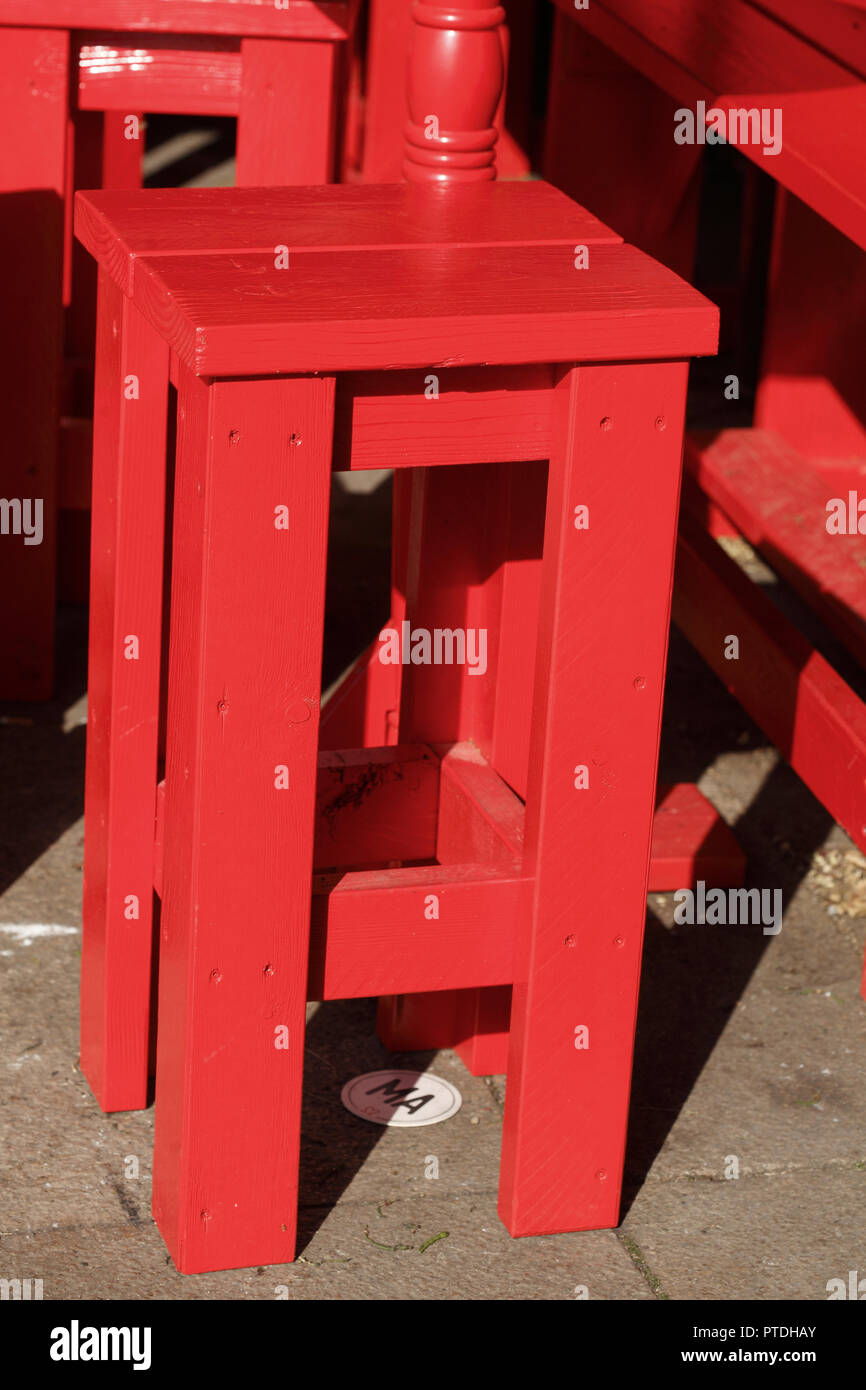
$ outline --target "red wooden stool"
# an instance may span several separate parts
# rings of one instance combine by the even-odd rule
[[[87,893],[104,901],[85,941],[82,1062],[105,1107],[129,1103],[129,1066],[142,1095],[146,1073],[147,912],[153,872],[160,631],[162,527],[169,362],[178,389],[164,813],[157,816],[155,883],[162,898],[153,1211],[182,1271],[292,1259],[306,999],[515,985],[500,1195],[501,1215],[514,1235],[612,1225],[617,1218],[643,924],[681,456],[687,356],[715,350],[717,313],[703,298],[543,183],[467,187],[458,199],[430,186],[79,195],[77,232],[101,264],[95,470],[104,502],[94,517],[93,724],[89,733]],[[399,747],[319,756],[319,697],[328,495],[331,469],[380,466],[380,422],[386,410],[406,440],[385,461],[415,470],[407,611],[412,630],[491,629],[485,674],[464,665],[403,665]],[[502,703],[511,651],[532,652],[501,614],[500,580],[525,547],[519,508],[485,553],[485,516],[462,509],[462,480],[482,470],[541,475],[549,460],[534,680]],[[528,732],[527,810],[498,771],[496,747],[515,720]],[[425,527],[450,507],[449,553],[425,557]]]
[[[0,651],[0,698],[47,699],[52,689],[58,509],[64,516],[66,537],[74,542],[87,536],[78,521],[89,507],[90,445],[89,397],[93,308],[88,261],[74,267],[71,251],[72,191],[82,187],[131,188],[141,183],[137,112],[159,112],[238,116],[237,183],[250,185],[326,182],[334,177],[335,132],[339,116],[343,52],[351,34],[358,0],[295,0],[288,6],[254,0],[151,0],[145,7],[127,0],[0,0],[0,119],[7,134],[0,144],[0,254],[2,258],[4,315],[18,326],[3,339],[2,382],[6,444],[0,488],[3,497],[42,500],[44,537],[40,545],[4,538],[0,548]],[[74,543],[69,556],[67,597],[84,598]],[[69,306],[64,341],[63,302]]]

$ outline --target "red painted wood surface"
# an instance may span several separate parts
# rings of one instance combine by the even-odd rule
[[[454,1047],[472,1075],[507,1074],[512,988],[507,985],[476,990],[433,991],[382,998],[376,1028],[384,1044],[395,1052]],[[735,838],[714,807],[692,783],[658,787],[653,821],[648,886],[650,892],[671,891],[692,886],[700,879],[719,887],[740,886],[744,881],[745,857]]]
[[[183,373],[180,385],[172,605],[172,665],[168,717],[165,872],[160,963],[153,1210],[179,1269],[186,1272],[292,1259],[294,1247],[310,906],[333,396],[333,380],[234,382],[206,386]],[[275,528],[275,506],[289,507],[290,530]]]
[[[77,82],[77,103],[80,110],[108,110],[205,115],[237,115],[240,107],[243,62],[239,37],[149,34],[144,43],[131,35],[123,36],[85,33],[76,36]],[[258,40],[267,46],[269,40]]]
[[[99,29],[107,31],[185,34],[215,34],[335,40],[345,36],[350,30],[358,7],[354,0],[293,0],[289,9],[277,8],[273,0],[109,0],[42,0],[38,7],[30,0],[0,0],[0,25],[29,25],[60,29]]]
[[[127,191],[140,188],[142,181],[142,165],[141,160],[142,146],[141,131],[145,120],[141,113],[105,110],[103,114],[103,142],[100,187]],[[129,114],[137,115],[139,123],[139,139],[130,138],[133,129],[129,123]]]
[[[506,987],[513,974],[514,931],[521,940],[512,1042],[522,1066],[505,1119],[511,1148],[502,1199],[515,1224],[555,1219],[535,1186],[548,1142],[542,1108],[526,1101],[538,1086],[545,981],[557,915],[555,879],[575,874],[573,835],[549,830],[557,801],[551,733],[574,707],[603,768],[603,741],[630,719],[629,760],[620,784],[595,783],[588,873],[601,912],[600,874],[612,874],[629,941],[608,975],[604,945],[586,926],[585,983],[605,1017],[610,1053],[579,1088],[581,1112],[609,1156],[615,1207],[649,848],[672,541],[679,470],[685,366],[635,362],[715,345],[716,313],[705,300],[625,246],[593,246],[590,271],[575,270],[570,239],[535,235],[527,247],[480,242],[473,289],[470,246],[327,249],[296,251],[276,321],[269,306],[267,255],[225,246],[190,254],[143,255],[134,227],[115,228],[92,200],[80,200],[103,265],[174,348],[173,305],[210,276],[213,301],[232,298],[233,265],[258,259],[262,272],[237,307],[269,375],[249,381],[242,334],[222,366],[229,380],[198,381],[179,356],[173,369],[179,397],[165,810],[158,829],[163,845],[155,1212],[180,1269],[189,1271],[292,1258],[305,996]],[[435,866],[353,871],[311,886],[315,857],[318,697],[327,507],[335,409],[334,379],[274,377],[287,341],[301,360],[293,313],[329,270],[326,310],[336,300],[347,324],[379,312],[379,346],[368,341],[362,359],[382,391],[381,372],[415,351],[414,371],[436,363],[437,336],[450,332],[450,354],[477,352],[476,338],[492,342],[489,361],[510,363],[514,347],[491,330],[514,305],[513,258],[533,280],[525,299],[540,365],[567,354],[630,353],[633,365],[578,368],[564,376],[576,413],[562,415],[563,386],[557,387],[548,444],[554,478],[548,497],[529,807],[534,888],[520,862],[520,801],[475,754],[448,753],[438,793]],[[411,474],[408,566],[401,580],[412,619],[475,627],[491,614],[494,670],[503,587],[493,574],[473,576],[472,528],[459,499],[490,506],[489,556],[510,562],[492,481],[503,468],[493,462],[472,467],[435,466]],[[414,741],[472,735],[493,743],[496,686],[471,694],[472,675],[446,667],[407,668],[400,723]],[[578,578],[598,592],[598,546],[616,561],[601,601],[619,614],[632,594],[629,640],[617,648],[596,605],[559,599]],[[415,345],[405,346],[395,329],[410,302],[408,275],[377,291],[372,267],[436,265],[436,290],[413,300]],[[368,785],[369,753],[325,759],[326,775],[341,779],[339,815],[347,818]],[[367,822],[367,840],[348,829],[339,853],[387,853],[401,813],[386,810]],[[413,856],[430,847],[429,801],[395,785],[415,837],[404,843]],[[459,1027],[480,1038],[494,1000],[460,994]],[[580,451],[580,495],[598,521],[598,536],[574,528],[574,500],[565,485]],[[423,569],[424,546],[445,535],[451,493],[450,577]],[[485,228],[504,201],[496,186],[475,191]],[[515,226],[527,202],[517,189],[501,225]],[[340,190],[319,190],[319,206],[342,216]],[[637,662],[643,673],[618,692],[615,679]],[[279,505],[289,506],[290,530],[273,527]],[[274,1028],[288,1027],[289,1048],[273,1048]],[[492,271],[478,290],[479,265],[500,267],[498,289]],[[544,466],[528,461],[503,470],[539,474]],[[431,894],[439,897],[439,919],[424,912]],[[380,766],[397,766],[403,754],[380,754]],[[560,559],[572,537],[580,561]],[[527,385],[540,390],[540,375],[531,362]],[[625,507],[610,485],[625,478]],[[585,285],[576,292],[557,260]],[[599,663],[615,683],[596,685]],[[656,579],[637,581],[642,563]],[[581,1223],[597,1219],[590,1200]]]
[[[421,745],[379,748],[370,747],[319,752],[317,760],[313,868],[316,873],[383,867],[394,860],[433,861],[436,857],[437,832],[440,821],[439,796],[440,773],[439,760],[429,748]],[[154,886],[158,896],[162,896],[165,830],[164,822],[165,780],[156,787],[156,821],[154,833]]]
[[[773,248],[765,316],[761,371],[755,406],[755,424],[780,434],[799,454],[819,460],[866,460],[866,386],[862,369],[864,345],[863,325],[866,314],[866,254],[801,201],[780,190],[777,198]]]
[[[571,196],[587,202],[627,240],[687,278],[692,273],[696,238],[702,147],[675,145],[672,135],[678,101],[593,37],[572,13],[556,9],[542,165],[544,176]]]
[[[486,673],[471,675],[467,667],[405,668],[399,694],[399,738],[471,740],[488,756],[491,750],[495,697],[509,676],[500,670],[498,647],[502,632],[499,616],[501,573],[507,557],[501,547],[502,525],[500,512],[509,494],[509,469],[494,465],[418,469],[411,473],[404,501],[405,570],[401,577],[401,614],[412,626],[430,629],[461,627],[487,634]],[[412,1005],[387,996],[380,999],[377,1028],[380,1038],[394,1050],[414,1050],[424,1045],[412,1030],[420,1025],[423,1036],[447,1037],[457,1000],[442,995],[425,998]],[[543,491],[544,465],[530,465]]]
[[[468,843],[476,854],[505,864],[512,862],[523,865],[525,817],[523,803],[476,753],[473,757],[451,755],[443,760],[440,793],[440,829],[437,849],[440,861],[458,862]],[[448,1045],[453,1046],[472,1075],[489,1074],[507,1046],[511,996],[510,974],[506,984],[474,990],[461,988],[452,995],[453,1023]],[[446,1018],[449,1002],[442,995],[421,997]],[[514,942],[518,938],[519,922],[515,925]],[[522,904],[524,913],[528,908],[528,896]]]
[[[273,269],[273,259],[256,255],[141,258],[133,297],[139,309],[198,376],[377,369],[385,357],[392,368],[461,366],[484,362],[533,363],[554,359],[614,360],[627,356],[651,357],[671,353],[705,354],[716,350],[716,327],[687,285],[634,249],[598,247],[589,270],[576,274],[571,254],[560,247],[491,248],[480,262],[476,249],[459,247],[426,251],[297,252],[291,272]],[[418,285],[426,280],[430,290],[419,302]],[[356,294],[361,281],[366,295]]]
[[[743,144],[740,151],[862,247],[866,247],[866,190],[864,186],[864,133],[866,129],[866,90],[857,72],[819,51],[813,44],[746,0],[662,0],[650,6],[639,0],[595,0],[586,10],[574,11],[570,0],[555,0],[559,7],[599,40],[679,102],[694,109],[698,99],[724,110],[761,107],[783,109],[783,144],[779,154],[766,158],[760,145]]]
[[[367,182],[397,182],[402,176],[407,111],[405,82],[396,75],[406,73],[414,29],[411,0],[371,0],[368,16],[362,152],[357,173]],[[515,67],[521,81],[512,85],[516,101],[506,109],[504,100],[500,101],[492,120],[498,135],[495,147],[498,176],[517,179],[529,173],[529,135],[525,108],[531,83],[532,46],[530,40],[532,20],[531,7],[520,3],[508,17],[508,29],[502,24],[498,30],[503,43],[504,70],[509,73]],[[437,79],[441,84],[445,72],[440,68]],[[508,37],[516,37],[517,43],[507,43]],[[519,32],[514,36],[515,18]]]
[[[444,208],[439,220],[444,230],[463,242],[470,234],[472,216],[481,238],[497,237],[509,243],[523,234],[553,245],[558,236],[569,250],[575,226],[581,234],[607,236],[606,230],[554,191],[535,186],[513,191],[513,199],[502,197],[509,190],[485,189],[480,199],[469,193],[456,213]],[[331,226],[340,239],[365,242],[388,226],[400,240],[431,236],[422,217],[423,207],[437,197],[422,190],[385,190],[379,207],[370,189],[344,190],[350,208]],[[197,221],[214,240],[214,245],[232,247],[234,226],[238,215],[218,218],[209,215],[223,194],[226,202],[244,212],[252,205],[253,195],[246,191],[207,190],[207,199],[167,191],[133,196],[135,207],[158,206],[162,211],[163,224],[153,227],[157,245],[168,245],[174,254],[195,235],[189,210],[185,218],[178,210],[186,198],[189,209],[207,214]],[[126,197],[115,195],[99,195],[98,201],[123,208],[118,230],[107,235],[104,219],[95,223],[93,239],[103,254],[104,261],[124,285],[133,285],[141,264],[136,245],[130,246],[131,228]],[[286,224],[281,212],[295,197],[288,191],[276,197],[277,209],[259,208],[259,222],[244,216],[241,225],[254,244],[275,244],[275,238]],[[334,202],[336,191],[309,189],[298,194],[298,226],[309,240],[323,221],[323,208]],[[450,394],[445,386],[441,403],[448,410],[447,400],[453,399],[456,410],[452,430],[458,436],[474,429],[480,431],[481,422],[472,392]],[[516,373],[511,373],[496,389],[483,409],[497,429],[491,447],[497,456],[508,442],[496,414],[510,418],[508,410],[500,410],[498,400],[509,384],[517,385]],[[379,725],[366,727],[361,737],[338,737],[338,745],[384,741],[387,732]],[[547,368],[538,368],[523,378],[526,388],[537,400],[543,390],[541,383],[550,379]],[[365,429],[359,424],[355,441],[371,438],[380,424],[374,415]],[[442,444],[442,435],[434,430],[430,449],[431,457]],[[152,776],[149,785],[139,786],[139,794],[145,799],[153,797]],[[398,391],[398,399],[412,400],[408,381]],[[420,393],[412,408],[432,405]],[[468,384],[465,373],[453,374],[458,386]],[[152,244],[147,227],[140,234],[149,250]],[[368,466],[382,464],[372,453],[366,459]],[[370,379],[375,390],[381,379],[374,375]],[[394,431],[406,430],[397,417]],[[383,706],[370,705],[377,715]],[[375,401],[375,396],[364,396],[364,401]],[[93,199],[81,199],[86,208]],[[351,408],[352,417],[363,413]],[[156,718],[155,693],[152,717]],[[386,696],[385,709],[392,707]],[[545,220],[537,221],[539,211]],[[478,372],[472,380],[478,385]]]
[[[343,675],[338,684],[323,703],[320,724],[320,742],[323,749],[362,747],[368,748],[396,741],[396,719],[399,702],[400,668],[392,665],[384,665],[379,659],[380,644],[376,639]]]
[[[441,183],[450,188],[457,184],[481,182],[495,178],[495,146],[498,136],[495,121],[504,86],[504,53],[502,31],[505,15],[502,6],[479,0],[414,0],[412,11],[413,27],[409,42],[407,86],[408,118],[405,128],[406,147],[403,174],[411,181]]]
[[[0,143],[0,263],[4,268],[0,302],[5,327],[0,348],[0,391],[3,405],[4,443],[0,474],[0,496],[23,509],[0,540],[0,698],[15,700],[47,700],[53,684],[56,479],[60,403],[59,380],[62,338],[63,195],[65,190],[68,98],[68,42],[64,33],[21,28],[2,31],[3,80],[0,84],[0,123],[6,133]],[[25,542],[23,504],[31,509],[31,528],[42,508],[42,543]]]
[[[558,30],[569,29],[572,50],[617,55],[612,67],[656,85],[658,97],[678,105],[780,109],[783,117],[782,153],[768,158],[756,145],[742,145],[742,153],[779,183],[754,433],[726,431],[714,440],[692,440],[686,457],[703,491],[690,490],[690,510],[705,534],[744,534],[861,661],[865,652],[866,594],[856,535],[829,535],[826,529],[830,499],[862,495],[866,473],[866,407],[861,372],[866,234],[866,119],[866,37],[860,7],[840,4],[808,5],[802,0],[665,0],[651,7],[638,0],[601,0],[579,14],[561,0]],[[766,660],[730,663],[713,647],[711,663],[835,815],[858,837],[862,830],[862,782],[853,770],[849,787],[843,787],[841,768],[858,766],[861,707],[851,691],[734,566],[712,546],[680,567],[694,579],[705,573],[707,614],[701,615],[698,592],[676,595],[687,633],[706,656],[708,627],[726,621],[725,632],[739,632],[748,612],[752,642],[764,644]],[[581,165],[602,182],[607,167],[601,157],[571,148],[565,113],[550,133],[564,188]],[[661,126],[652,149],[666,184],[674,191],[682,156],[694,157],[694,146],[674,148]],[[616,212],[617,188],[601,199],[587,182],[592,204],[630,238],[630,223]],[[807,736],[827,752],[827,767],[818,767],[803,749]],[[562,113],[580,109],[580,95],[562,91]],[[614,113],[620,92],[606,94]],[[633,180],[623,180],[632,198]]]
[[[586,367],[564,372],[559,384],[556,430],[550,465],[526,828],[526,868],[535,878],[531,916],[523,920],[517,942],[499,1197],[499,1212],[513,1235],[615,1225],[618,1215],[643,932],[673,564],[687,367],[673,363],[639,367]],[[576,531],[573,511],[578,503],[590,506],[590,528]]]
[[[403,132],[407,117],[405,81],[400,77],[407,72],[409,49],[414,27],[410,0],[371,0],[368,10],[368,29],[366,55],[366,83],[363,144],[361,172],[366,183],[398,182],[401,177],[404,152]]]
[[[489,45],[485,64],[482,35],[461,33],[461,24],[481,28],[501,18],[491,8],[480,18],[471,6],[451,7],[450,15],[426,5],[412,11],[418,23],[410,41],[412,52],[409,77],[410,124],[407,129],[407,161],[403,170],[409,178],[439,177],[447,184],[492,176],[495,132],[490,128],[501,71]],[[530,669],[524,633],[532,630],[528,620],[538,602],[540,510],[543,506],[543,479],[527,472],[512,476],[505,487],[497,480],[502,502],[485,523],[501,531],[497,578],[485,586],[491,612],[497,612],[497,642],[502,646],[498,661],[497,709],[494,726],[473,725],[473,735],[493,752],[495,766],[520,790],[526,786]],[[438,1010],[446,1017],[455,1011],[456,1001],[441,998],[409,1007],[402,1001],[383,1000],[380,1009],[380,1036],[395,1037],[397,1014],[408,1025],[401,1034],[404,1045],[412,1046],[411,1020]],[[679,218],[687,258],[696,218],[696,154],[689,158],[686,178],[691,180],[687,209]],[[446,108],[458,133],[439,146],[430,142],[429,113]],[[427,548],[430,556],[451,552],[450,522],[445,505],[441,534],[428,533]],[[654,191],[663,212],[656,235],[669,229],[669,208],[684,203],[678,188],[672,201],[669,186]],[[647,198],[639,194],[627,200],[629,215],[639,206],[641,236],[647,223]],[[407,511],[410,483],[395,486],[395,516]],[[561,121],[564,139],[584,146],[587,142],[574,139],[573,112]],[[404,615],[399,581],[395,586],[394,622]],[[461,1012],[480,1013],[481,1002],[464,997]],[[668,98],[658,102],[661,120],[670,118],[673,109]],[[449,702],[427,700],[438,705],[437,720],[448,720]],[[644,173],[647,167],[646,146],[633,162]],[[405,33],[399,27],[386,37],[406,44]],[[638,130],[646,130],[646,101],[639,112]],[[634,126],[631,122],[626,143],[630,153],[635,147]],[[481,496],[473,492],[475,510],[487,511]],[[399,576],[406,563],[398,554],[395,571]],[[582,191],[579,179],[568,185],[570,192]],[[459,735],[467,734],[467,724],[458,721]],[[643,186],[653,189],[652,169]],[[629,187],[629,179],[621,178],[617,187]],[[395,554],[401,543],[395,528]],[[450,49],[445,57],[445,28]],[[450,484],[440,479],[439,491]],[[479,462],[491,456],[481,452]]]
[[[58,468],[58,556],[57,593],[61,602],[88,603],[91,516],[93,363],[95,354],[96,266],[84,247],[73,240],[73,198],[67,194],[64,208],[67,227],[64,267],[66,316]],[[143,117],[139,115],[137,132],[127,112],[75,110],[72,114],[67,189],[81,187],[140,188],[142,177],[141,159],[144,137]]]
[[[816,47],[866,78],[866,30],[861,9],[866,8],[866,0],[848,0],[847,4],[834,0],[830,3],[816,4],[811,0],[750,0],[755,7],[775,17],[785,25],[813,43]]]
[[[91,605],[90,612],[81,1007],[81,1065],[98,1100],[105,1110],[142,1108],[147,1098],[153,898],[152,886],[161,640],[168,353],[164,344],[104,274],[100,289],[95,432]]]
[[[357,3],[314,4],[297,0],[282,10],[270,0],[153,0],[145,6],[112,0],[70,5],[57,0],[36,5],[0,0],[0,59],[21,84],[6,83],[5,126],[22,130],[25,137],[1,157],[0,191],[59,197],[57,207],[41,207],[38,228],[24,230],[21,251],[10,242],[6,262],[37,256],[40,267],[33,286],[25,293],[23,273],[8,288],[9,295],[25,294],[29,324],[39,340],[40,374],[31,369],[37,355],[18,342],[14,363],[3,373],[12,399],[30,402],[30,436],[14,453],[38,471],[46,517],[44,543],[20,556],[8,546],[0,557],[0,578],[31,596],[4,617],[0,635],[13,660],[2,692],[13,698],[46,698],[51,689],[56,565],[55,501],[58,452],[65,494],[81,495],[91,480],[81,402],[63,417],[73,421],[58,438],[60,307],[54,281],[57,218],[65,216],[64,301],[69,306],[66,347],[73,357],[92,361],[95,287],[86,258],[72,257],[70,197],[75,186],[133,187],[140,182],[140,144],[123,141],[119,127],[130,112],[155,111],[238,115],[238,181],[253,183],[304,183],[333,178],[337,108],[337,52],[353,32]],[[65,513],[60,540],[61,596],[81,601],[86,591],[87,521],[81,508]],[[25,216],[24,202],[8,220],[9,237]],[[106,112],[100,162],[96,113]],[[39,90],[45,98],[37,107],[31,98]],[[34,379],[16,383],[25,372]]]
[[[333,43],[299,44],[248,38],[241,41],[242,83],[238,123],[236,181],[248,185],[329,183],[334,177],[336,102],[337,45]]]
[[[773,433],[758,429],[725,431],[717,436],[690,435],[686,448],[687,466],[703,491],[729,516],[736,528],[801,596],[821,613],[827,624],[862,663],[866,663],[866,580],[863,563],[863,534],[828,534],[828,502],[836,496],[844,500],[847,526],[850,491],[866,493],[866,468],[854,461],[834,481]]]
[[[337,882],[326,879],[315,882],[311,932],[310,999],[327,999],[410,993],[431,987],[438,991],[450,991],[469,982],[475,986],[500,985],[511,978],[514,940],[519,919],[526,914],[529,886],[519,875],[466,861],[456,866],[369,871],[346,875]],[[439,919],[429,919],[430,894],[438,901]]]
[[[681,526],[673,618],[729,690],[772,741],[813,793],[839,822],[861,850],[866,850],[864,791],[866,784],[866,709],[860,699],[806,639],[715,542],[705,536],[698,521],[686,515]],[[725,637],[732,632],[740,637],[740,660],[725,660]]]
[[[438,760],[423,746],[347,750],[319,753],[315,812],[314,867],[318,872],[329,869],[382,868],[391,860],[424,861],[436,858],[440,777]]]
[[[383,467],[402,469],[476,463],[495,463],[506,457],[519,461],[544,460],[549,450],[553,373],[546,363],[534,367],[498,368],[451,368],[438,376],[436,397],[431,396],[430,376],[426,369],[411,373],[346,373],[338,380],[333,468],[344,471]]]
[[[76,199],[76,235],[128,294],[134,294],[136,265],[144,256],[149,262],[168,257],[242,253],[273,257],[275,245],[285,244],[290,252],[395,248],[569,246],[574,242],[619,245],[622,239],[590,213],[547,184],[537,182],[462,188],[457,201],[442,190],[405,184],[367,186],[252,189],[162,189],[127,195],[109,191],[80,194]]]
[[[716,886],[740,886],[744,880],[745,857],[733,834],[714,807],[692,783],[679,783],[658,787],[653,824],[648,887],[649,892],[665,892],[691,886],[700,878]]]

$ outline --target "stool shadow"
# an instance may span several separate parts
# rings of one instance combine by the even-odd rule
[[[82,816],[85,748],[85,727],[82,723],[64,729],[64,714],[84,693],[86,681],[86,613],[63,605],[58,611],[56,691],[50,703],[3,702],[0,706],[0,716],[6,721],[0,729],[0,758],[4,771],[0,783],[0,895],[7,890]]]
[[[388,1069],[416,1070],[419,1076],[428,1069],[436,1054],[432,1051],[390,1054],[375,1034],[376,999],[321,1002],[307,1023],[301,1133],[300,1178],[297,1251],[302,1254],[331,1211],[348,1188],[384,1134],[385,1128],[355,1116],[342,1105],[341,1091],[346,1082],[367,1072]]]
[[[667,925],[654,910],[651,896],[645,939],[621,1214],[624,1219],[773,937],[765,936],[760,925]],[[821,846],[835,822],[785,762],[779,761],[765,778],[757,794],[731,827],[750,862],[744,885],[782,890],[783,911],[807,873],[813,852]],[[700,707],[720,705],[721,719],[702,721],[699,746],[674,735],[673,761],[667,757],[663,735],[664,780],[697,780],[718,754],[731,751],[747,730],[750,749],[769,746],[766,739],[675,630],[672,636],[671,666],[689,664],[691,677],[684,683],[680,673],[669,671],[670,688],[664,713],[669,736],[685,706],[694,708],[696,682],[707,698]]]

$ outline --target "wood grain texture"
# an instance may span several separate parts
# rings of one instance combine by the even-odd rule
[[[250,252],[273,258],[275,245],[284,244],[291,251],[399,247],[527,245],[586,243],[618,244],[621,238],[552,186],[537,181],[465,188],[456,201],[441,190],[416,185],[316,186],[287,188],[161,189],[131,196],[105,190],[76,196],[76,235],[130,295],[134,292],[135,259],[146,257]]]
[[[685,456],[688,468],[702,489],[728,516],[742,535],[764,555],[770,565],[821,615],[831,629],[862,663],[866,663],[866,583],[863,565],[863,536],[859,534],[827,534],[827,502],[839,495],[848,508],[848,486],[838,493],[821,471],[769,430],[726,430],[715,436],[689,435]],[[855,494],[864,487],[864,475],[854,459],[847,482]]]
[[[67,173],[68,37],[62,32],[12,28],[0,31],[3,78],[0,88],[0,125],[5,133],[0,143],[0,263],[3,267],[0,301],[4,330],[0,347],[0,390],[3,409],[4,441],[0,473],[0,497],[12,503],[42,509],[42,540],[25,544],[21,516],[3,524],[11,528],[0,539],[0,698],[12,700],[48,700],[53,686],[58,424],[60,407],[64,246],[63,203]],[[31,509],[31,525],[39,514]]]
[[[755,404],[755,425],[781,435],[798,454],[817,460],[866,460],[866,383],[862,369],[864,319],[866,315],[866,257],[861,249],[798,199],[781,190],[777,194],[759,379]]]
[[[253,186],[273,184],[282,185],[329,184],[334,178],[336,104],[337,46],[332,43],[301,44],[249,38],[241,41],[242,86],[239,110],[237,149],[237,183]]]
[[[618,1215],[643,932],[673,566],[687,364],[671,364],[579,368],[563,374],[559,387],[548,493],[526,828],[525,870],[534,876],[533,904],[517,940],[498,1210],[513,1236],[616,1225]],[[575,504],[588,504],[591,524],[583,531],[573,525]],[[589,783],[575,785],[585,767]],[[578,1028],[589,1030],[583,1048]]]
[[[165,439],[168,381],[168,349],[104,275],[99,299],[90,608],[81,1005],[81,1065],[103,1110],[143,1109],[147,1099],[153,917],[153,853],[160,679],[165,497]],[[137,396],[130,397],[132,375],[137,379]]]
[[[717,310],[686,284],[630,247],[596,247],[590,270],[575,271],[569,247],[544,246],[523,248],[492,247],[481,256],[475,248],[313,253],[297,252],[288,270],[273,270],[273,259],[256,255],[145,258],[139,263],[134,298],[138,307],[196,374],[212,376],[474,365],[654,358],[715,352],[717,341]]]
[[[293,1259],[308,953],[334,380],[231,382],[206,387],[183,374],[180,381],[166,783],[166,835],[161,948],[153,1211],[177,1265],[184,1273]],[[275,528],[275,507],[289,507],[289,530]]]
[[[338,39],[350,33],[357,13],[357,0],[292,0],[287,9],[278,9],[272,0],[42,0],[37,10],[33,0],[0,0],[0,25],[30,25],[61,29],[98,29],[110,31],[185,34],[217,34],[310,39]]]
[[[511,979],[513,938],[522,912],[526,912],[529,883],[514,873],[477,864],[465,864],[349,873],[339,879],[314,880],[309,991],[310,999],[386,996],[423,990],[447,991],[465,984],[498,985]],[[432,917],[431,896],[437,900],[438,917]]]

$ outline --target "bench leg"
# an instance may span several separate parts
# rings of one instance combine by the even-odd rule
[[[204,383],[183,369],[178,386],[179,415],[174,517],[163,899],[160,958],[153,1213],[179,1269],[183,1273],[289,1261],[294,1257],[331,451],[334,383],[331,377]]]
[[[156,797],[165,507],[165,439],[169,362],[166,344],[108,278],[100,272],[94,432],[92,553],[85,806],[85,838],[81,1005],[81,1066],[103,1110],[143,1109],[147,1102],[153,913],[153,846]]]
[[[566,370],[557,386],[548,493],[526,824],[527,868],[535,877],[532,905],[517,941],[499,1196],[499,1213],[513,1236],[609,1227],[618,1220],[641,955],[674,556],[687,365],[675,363]],[[589,506],[589,529],[574,528],[577,505]]]

